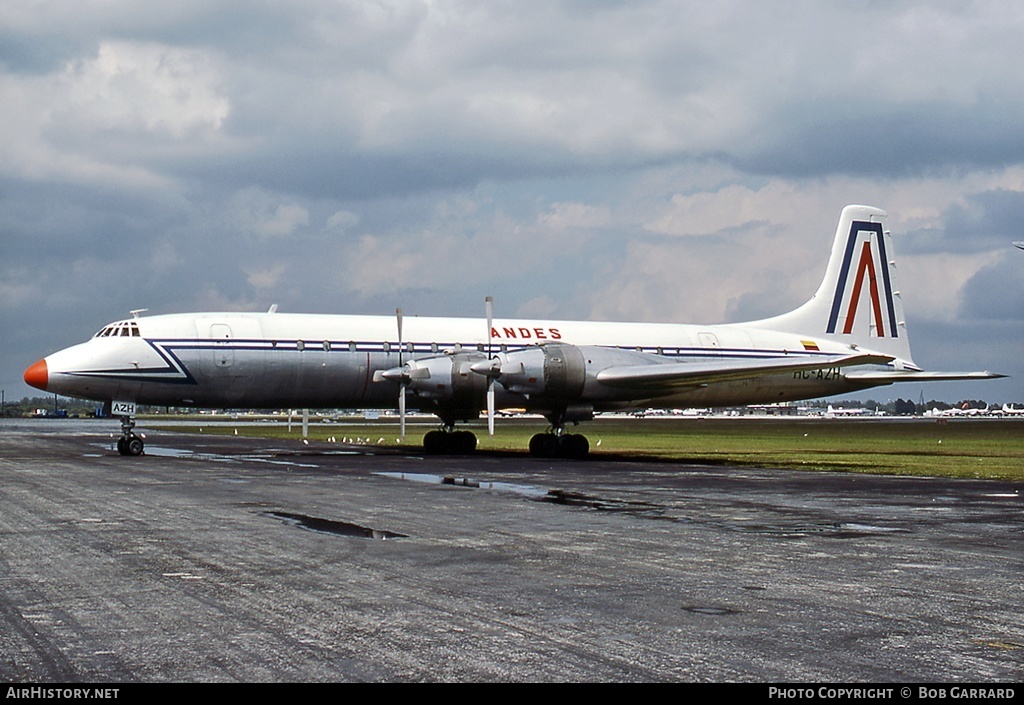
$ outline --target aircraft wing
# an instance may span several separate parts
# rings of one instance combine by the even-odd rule
[[[597,374],[597,380],[605,385],[635,387],[652,391],[663,390],[667,391],[689,387],[694,388],[717,382],[740,380],[800,371],[826,370],[841,367],[870,364],[885,364],[893,360],[891,356],[872,354],[856,354],[810,357],[801,356],[737,361],[735,360],[693,363],[682,362],[651,365],[618,366],[605,369]]]

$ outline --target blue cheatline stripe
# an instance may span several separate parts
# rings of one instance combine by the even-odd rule
[[[794,355],[807,356],[825,356],[835,354],[827,351],[816,351],[799,348],[788,350],[772,348],[744,348],[667,345],[593,345],[599,347],[646,353],[666,357],[704,357],[719,358],[742,357],[781,357]],[[229,339],[215,344],[208,339],[164,339],[147,342],[168,352],[172,349],[202,351],[212,350],[247,351],[266,351],[273,350],[293,352],[299,351],[296,340],[285,341]],[[330,341],[330,351],[322,347],[322,341],[315,342],[304,340],[305,346],[302,352],[335,354],[340,353],[388,352],[395,355],[399,352],[397,342],[388,342],[391,350],[385,351],[384,346],[387,342],[353,341]],[[433,343],[415,343],[408,341],[403,343],[402,353],[409,354],[408,345],[414,346],[411,354],[442,356],[444,350],[456,350],[457,342],[437,343],[437,353],[432,350]],[[458,353],[487,353],[487,344],[483,343],[483,351],[479,350],[476,343],[463,344]],[[505,345],[505,352],[510,353],[531,349],[534,345]],[[355,343],[355,351],[348,348],[351,342]],[[500,346],[494,345],[492,352],[497,352]]]
[[[157,353],[166,364],[163,368],[140,369],[136,368],[100,370],[72,373],[73,376],[132,381],[161,382],[172,384],[179,384],[196,385],[196,381],[190,372],[172,351],[162,343],[146,340],[145,342]]]

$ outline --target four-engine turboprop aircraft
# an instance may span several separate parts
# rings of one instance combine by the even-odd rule
[[[709,407],[790,401],[851,392],[895,382],[991,378],[1003,376],[986,372],[924,372],[912,361],[884,211],[866,206],[847,206],[842,213],[823,280],[814,296],[797,310],[772,318],[743,324],[701,325],[493,319],[488,298],[486,319],[377,316],[228,313],[208,313],[138,316],[108,325],[87,342],[57,352],[27,368],[26,383],[49,392],[110,403],[113,414],[123,417],[119,451],[127,456],[143,453],[143,440],[133,432],[135,404],[229,408],[383,408],[398,405],[403,429],[406,405],[437,414],[442,425],[423,439],[427,452],[466,452],[476,448],[476,437],[469,431],[455,431],[456,422],[476,419],[485,408],[492,434],[496,409],[516,407],[546,416],[551,429],[532,438],[530,452],[543,457],[584,457],[590,448],[585,436],[565,432],[566,426],[590,419],[597,412],[652,407]]]

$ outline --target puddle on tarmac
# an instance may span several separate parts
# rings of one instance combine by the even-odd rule
[[[367,527],[351,523],[331,520],[299,514],[271,511],[262,513],[262,514],[300,528],[311,531],[353,538],[384,540],[400,538],[408,538],[405,534]]]
[[[439,484],[510,493],[536,501],[601,510],[648,512],[656,508],[654,504],[607,500],[558,489],[550,490],[534,486],[503,482],[478,481],[470,478],[421,473],[391,472],[381,472],[375,474],[396,479],[433,484]]]
[[[431,484],[442,484],[490,490],[508,492],[528,497],[532,499],[541,499],[547,494],[547,490],[532,486],[501,482],[479,482],[469,478],[448,476],[424,473],[388,472],[374,473],[381,476],[410,481]]]
[[[226,456],[221,454],[151,445],[147,445],[143,455],[158,457],[202,460],[212,462],[231,464],[245,461],[304,468],[316,468],[320,466],[312,463],[302,463],[291,460],[284,460],[274,457],[278,451],[271,451],[266,455],[249,454],[236,456]],[[108,444],[95,444],[106,450],[116,450]],[[335,454],[357,454],[342,451]]]
[[[549,490],[535,486],[501,482],[478,481],[470,478],[423,473],[381,472],[374,474],[408,481],[511,493],[535,501],[596,510],[620,512],[642,518],[680,523],[711,523],[731,531],[761,534],[783,539],[803,539],[815,536],[834,539],[857,539],[884,536],[906,531],[906,529],[853,522],[832,523],[782,522],[772,525],[722,521],[676,515],[671,510],[656,504],[608,499],[562,490]]]
[[[688,606],[683,606],[683,610],[692,613],[713,616],[722,616],[739,614],[742,612],[733,608],[712,606],[700,606],[690,605]]]

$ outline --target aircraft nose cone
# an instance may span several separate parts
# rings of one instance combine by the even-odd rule
[[[24,374],[24,381],[31,386],[46,391],[48,383],[48,369],[45,359],[41,359],[29,367]]]

